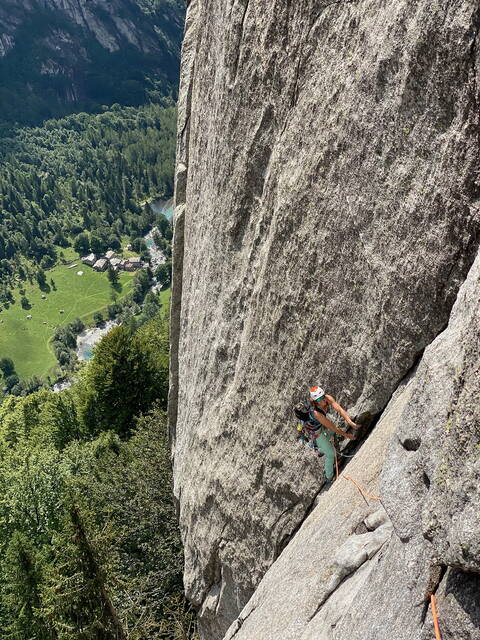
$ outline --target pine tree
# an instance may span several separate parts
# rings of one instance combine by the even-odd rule
[[[80,399],[80,410],[86,429],[94,434],[102,430],[114,429],[122,436],[127,436],[133,425],[133,418],[147,409],[156,394],[155,383],[155,368],[149,357],[147,349],[143,347],[139,337],[134,335],[124,326],[113,328],[96,347],[95,356],[84,378],[84,386],[79,389]]]
[[[119,280],[119,276],[118,272],[114,269],[113,268],[111,264],[109,264],[107,270],[107,276],[109,280],[113,287],[118,284]]]
[[[42,596],[43,610],[49,613],[53,625],[63,640],[126,640],[126,635],[110,593],[107,572],[102,564],[97,548],[106,547],[102,540],[96,540],[89,530],[87,523],[89,519],[89,513],[72,500],[66,514],[62,529],[54,536],[53,545],[54,560],[49,568]]]
[[[49,625],[41,607],[42,569],[39,557],[29,539],[21,532],[15,531],[10,540],[2,564],[2,581],[4,585],[2,592],[2,604],[5,636],[21,640],[27,640],[31,638],[38,640],[52,640],[57,638],[57,634]]]

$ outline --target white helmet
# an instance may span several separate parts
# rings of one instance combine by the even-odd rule
[[[321,400],[325,395],[325,392],[320,386],[316,385],[310,389],[310,397],[313,401],[317,402]]]

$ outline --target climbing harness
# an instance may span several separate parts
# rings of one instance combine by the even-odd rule
[[[293,409],[295,416],[301,423],[297,426],[297,439],[310,443],[307,445],[317,451],[316,438],[326,432],[326,428],[315,418],[313,409],[305,403],[298,403]],[[317,410],[325,416],[327,414],[321,409]]]
[[[311,432],[307,430],[304,424],[299,424],[297,427],[297,440],[298,440],[304,443],[315,452],[318,457],[322,457],[324,454],[318,448],[316,442],[316,438]]]

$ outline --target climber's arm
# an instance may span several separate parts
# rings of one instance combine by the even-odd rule
[[[332,396],[327,395],[326,397],[329,402],[330,406],[338,413],[342,416],[349,425],[355,429],[359,429],[359,425],[355,424],[350,417],[346,411],[336,401]]]
[[[354,435],[346,433],[340,429],[332,422],[320,412],[314,411],[314,417],[325,427],[341,436],[352,440],[356,438]]]

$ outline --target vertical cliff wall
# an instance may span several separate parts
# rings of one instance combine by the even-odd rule
[[[186,555],[185,580],[188,596],[199,609],[202,637],[220,639],[309,511],[321,483],[319,463],[294,444],[288,406],[317,380],[354,413],[379,414],[422,351],[446,325],[456,295],[476,254],[480,218],[478,172],[479,7],[473,0],[425,1],[390,0],[324,1],[191,0],[188,9],[182,64],[176,194],[177,216],[174,259],[174,295],[172,311],[172,383],[170,407],[175,483]]]

